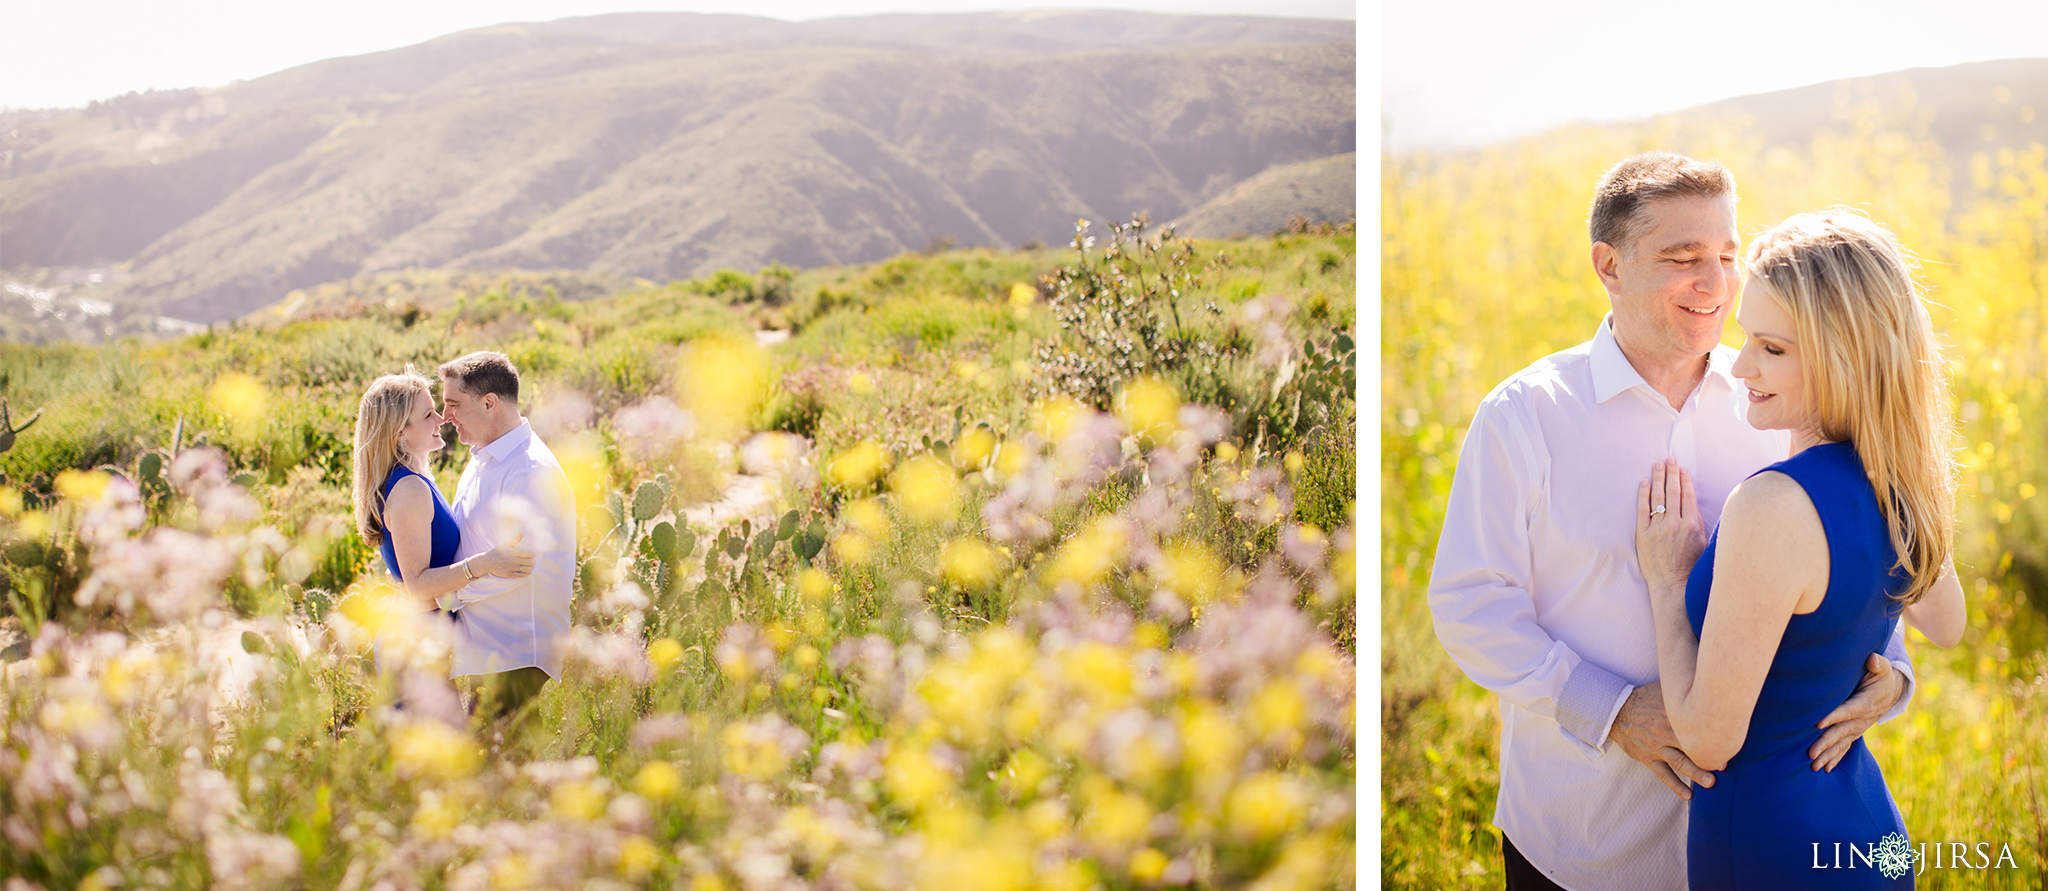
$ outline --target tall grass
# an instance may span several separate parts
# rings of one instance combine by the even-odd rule
[[[1464,430],[1480,398],[1500,379],[1545,354],[1586,340],[1608,305],[1590,268],[1584,220],[1592,185],[1606,167],[1637,150],[1662,149],[1724,160],[1741,184],[1740,224],[1745,236],[1796,212],[1838,203],[1862,207],[1919,255],[1951,366],[1965,467],[1956,558],[1970,602],[1971,627],[1962,645],[1944,652],[1911,635],[1920,686],[1907,717],[1873,729],[1868,737],[1915,841],[2011,844],[2016,870],[1929,870],[1918,879],[1931,888],[2040,888],[2048,878],[2048,633],[2048,550],[2037,429],[2048,413],[2042,329],[2048,290],[2048,153],[2040,146],[1966,158],[1945,158],[1909,101],[1849,97],[1834,123],[1808,145],[1766,145],[1741,121],[1665,121],[1634,128],[1576,129],[1467,155],[1383,157],[1382,397],[1383,585],[1383,874],[1390,888],[1501,887],[1499,839],[1490,822],[1497,783],[1498,704],[1461,674],[1435,639],[1426,603],[1428,575]]]
[[[901,257],[871,269],[638,287],[585,305],[512,293],[210,334],[178,342],[0,352],[14,398],[66,419],[0,458],[0,551],[17,603],[0,630],[28,635],[9,655],[0,710],[0,873],[30,888],[867,888],[968,889],[1335,888],[1355,883],[1352,481],[1354,406],[1289,438],[1243,439],[1223,411],[1176,390],[1157,368],[1123,383],[1108,413],[1032,387],[1034,342],[1053,328],[1025,293],[1048,270],[1039,254]],[[346,526],[345,457],[353,406],[367,375],[496,345],[534,357],[526,406],[578,487],[583,537],[567,669],[520,722],[472,722],[446,686],[446,631],[406,612]],[[1278,369],[1348,316],[1329,304],[1353,266],[1348,236],[1231,243],[1235,275],[1297,299],[1216,325],[1220,352],[1256,321],[1275,322],[1276,352],[1230,366],[1238,384],[1293,393]],[[684,512],[718,491],[690,476],[754,428],[802,416],[815,443],[767,511],[697,528]],[[741,335],[775,309],[800,322],[798,338],[768,350]],[[65,376],[99,363],[137,381],[134,392],[75,385]],[[372,635],[382,635],[382,672],[368,658]]]

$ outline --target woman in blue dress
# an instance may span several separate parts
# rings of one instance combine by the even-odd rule
[[[1718,771],[1714,785],[1694,787],[1688,818],[1688,873],[1692,891],[1723,889],[1911,888],[1914,868],[1910,838],[1869,749],[1859,738],[1835,766],[1815,771],[1808,754],[1827,715],[1858,687],[1868,655],[1883,649],[1901,617],[1944,648],[1959,640],[1967,620],[1961,587],[1950,566],[1954,520],[1954,471],[1945,388],[1930,320],[1900,247],[1889,231],[1852,210],[1838,208],[1791,218],[1752,242],[1738,319],[1748,337],[1732,371],[1748,388],[1748,420],[1754,427],[1792,431],[1792,456],[1753,475],[1730,494],[1711,541],[1705,533],[1688,472],[1667,460],[1640,486],[1637,541],[1658,632],[1659,667],[1668,716],[1681,748],[1699,766]]]
[[[384,374],[371,383],[359,407],[353,452],[355,513],[358,530],[367,542],[378,545],[387,569],[422,610],[432,607],[436,599],[486,575],[520,579],[532,572],[533,553],[507,545],[457,563],[454,559],[460,540],[459,528],[444,497],[426,473],[428,456],[445,445],[439,430],[444,422],[434,403],[430,381],[408,366],[403,374]]]

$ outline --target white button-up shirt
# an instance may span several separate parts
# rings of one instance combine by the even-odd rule
[[[534,571],[525,579],[486,577],[469,583],[454,594],[455,629],[451,677],[496,673],[537,666],[558,679],[563,664],[559,640],[569,632],[576,553],[574,498],[567,477],[552,453],[524,422],[486,446],[474,449],[461,475],[451,509],[461,531],[457,560],[483,554],[518,533],[521,547],[536,553]]]
[[[1590,342],[1547,356],[1504,381],[1481,402],[1463,444],[1431,579],[1429,599],[1437,634],[1459,667],[1502,702],[1501,770],[1494,822],[1535,867],[1567,889],[1684,889],[1687,804],[1607,738],[1609,727],[1631,689],[1658,680],[1655,625],[1634,542],[1638,486],[1656,462],[1672,456],[1692,472],[1706,528],[1715,528],[1727,495],[1742,480],[1791,451],[1787,431],[1758,431],[1745,421],[1745,388],[1729,373],[1737,351],[1720,345],[1711,352],[1703,381],[1676,411],[1632,366],[1613,337],[1610,315]],[[1908,674],[1901,632],[1886,654]]]

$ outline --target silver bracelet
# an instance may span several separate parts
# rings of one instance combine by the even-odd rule
[[[478,578],[472,574],[470,566],[471,559],[466,559],[460,563],[467,579],[474,582]]]

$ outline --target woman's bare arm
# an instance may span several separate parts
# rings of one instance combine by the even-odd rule
[[[462,563],[432,568],[426,567],[431,559],[432,542],[433,500],[426,481],[414,476],[407,476],[393,486],[386,498],[384,518],[403,585],[409,594],[423,605],[430,606],[442,595],[460,588],[470,580]]]
[[[1699,766],[1718,771],[1741,749],[1760,692],[1787,625],[1803,599],[1815,600],[1824,593],[1828,577],[1826,536],[1810,500],[1798,482],[1775,472],[1755,475],[1732,492],[1721,519],[1710,602],[1700,637],[1694,636],[1685,611],[1684,576],[1664,572],[1651,579],[1651,600],[1658,637],[1659,666],[1668,717],[1681,747]],[[1665,504],[1684,503],[1680,511],[1695,512],[1689,474],[1678,471],[1683,488],[1671,486]],[[1648,488],[1639,515],[1649,516]]]
[[[1911,626],[1917,629],[1938,647],[1949,648],[1959,642],[1967,625],[1967,610],[1962,587],[1954,567],[1946,568],[1935,584],[1915,603],[1904,608],[1904,617]]]

